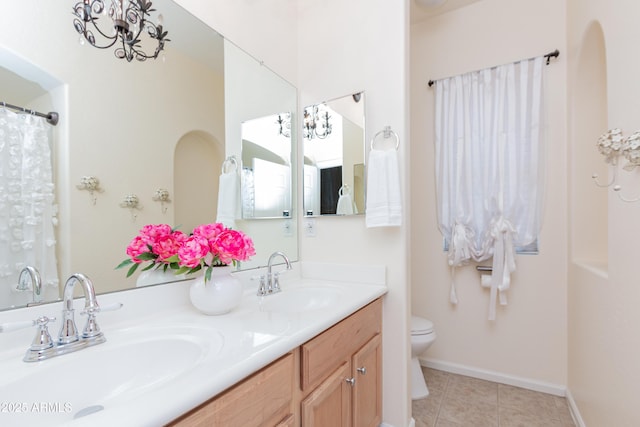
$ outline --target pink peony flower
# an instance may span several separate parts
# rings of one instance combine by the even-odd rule
[[[152,247],[159,239],[171,234],[172,230],[171,226],[164,224],[152,225],[154,224],[145,225],[140,231],[139,234],[146,244]]]
[[[157,261],[165,261],[169,258],[177,254],[179,249],[187,238],[185,234],[179,231],[174,231],[173,233],[165,235],[160,235],[152,246],[152,252],[158,255]]]
[[[140,236],[136,236],[130,243],[126,248],[126,252],[133,262],[138,264],[144,261],[137,258],[141,254],[149,251],[148,245],[145,243],[144,239]]]
[[[193,231],[193,235],[199,235],[205,238],[210,241],[214,239],[224,231],[226,230],[225,226],[221,223],[213,223],[211,224],[204,224],[196,227]]]
[[[152,264],[144,269],[163,266],[164,269],[171,268],[177,270],[177,273],[192,273],[206,268],[205,280],[211,277],[211,272],[214,266],[221,264],[232,264],[236,261],[245,261],[255,254],[255,248],[252,240],[242,232],[228,229],[221,223],[212,223],[197,226],[189,237],[180,231],[175,231],[167,224],[153,224],[145,225],[127,247],[126,252],[129,258],[123,261],[117,268],[129,266],[127,277],[131,276],[142,262],[148,261]]]
[[[217,255],[220,261],[225,264],[230,264],[234,261],[244,261],[248,260],[250,256],[255,255],[255,250],[253,246],[253,241],[241,232],[235,230],[227,229],[214,240],[210,242],[210,249],[212,253]]]
[[[198,235],[192,235],[183,242],[178,251],[179,265],[190,268],[194,268],[198,266],[203,258],[209,253],[209,243],[207,239]]]

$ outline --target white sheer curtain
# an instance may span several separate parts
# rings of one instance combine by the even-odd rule
[[[43,285],[57,285],[58,279],[55,249],[56,242],[53,229],[56,220],[54,202],[54,186],[52,178],[51,139],[51,126],[42,118],[27,114],[18,114],[0,106],[0,276],[3,289],[0,295],[19,300],[16,289],[18,273],[27,265],[37,268],[41,274]]]
[[[510,286],[511,274],[515,269],[515,247],[525,246],[536,241],[540,226],[543,185],[541,146],[542,76],[543,57],[532,59],[440,80],[436,84],[435,131],[436,178],[439,227],[448,243],[448,259],[454,277],[455,268],[472,260],[483,261],[493,257],[491,281],[483,281],[483,285],[490,287],[489,319],[494,320],[498,296],[502,305],[507,304],[506,293]],[[452,303],[458,303],[453,276],[450,297]]]

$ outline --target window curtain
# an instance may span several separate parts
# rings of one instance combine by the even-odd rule
[[[454,304],[458,302],[455,287],[455,268],[472,261],[478,262],[493,258],[491,280],[482,280],[482,284],[490,288],[489,320],[495,320],[497,299],[503,305],[507,304],[506,293],[510,286],[511,275],[516,269],[515,248],[536,242],[540,228],[543,187],[541,144],[542,91],[542,74],[543,58],[539,57],[440,80],[436,83],[435,128],[435,145],[438,225],[448,245],[448,262],[452,269],[450,300]]]
[[[16,113],[0,107],[0,275],[2,282],[11,287],[12,291],[16,290],[19,272],[27,265],[35,267],[41,273],[43,285],[58,285],[58,280],[54,226],[56,221],[54,201],[54,187],[52,175],[51,142],[51,126],[43,119],[34,115]],[[32,289],[21,289],[28,292]]]

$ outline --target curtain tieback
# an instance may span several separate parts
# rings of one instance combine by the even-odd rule
[[[510,274],[516,270],[515,258],[514,236],[516,232],[511,222],[502,216],[498,216],[492,223],[490,229],[490,233],[494,248],[492,268],[490,296],[489,316],[489,320],[495,320],[496,312],[496,306],[498,295],[501,305],[507,305],[506,291],[510,288]]]
[[[452,229],[451,237],[449,245],[448,256],[448,262],[451,267],[450,301],[450,302],[457,305],[458,301],[455,286],[455,268],[465,264],[473,257],[472,246],[472,242],[474,238],[474,233],[471,228],[457,221],[456,221]]]

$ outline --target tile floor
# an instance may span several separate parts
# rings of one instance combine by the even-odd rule
[[[575,427],[565,398],[511,386],[422,367],[431,394],[425,399],[413,401],[413,416],[417,427]]]

